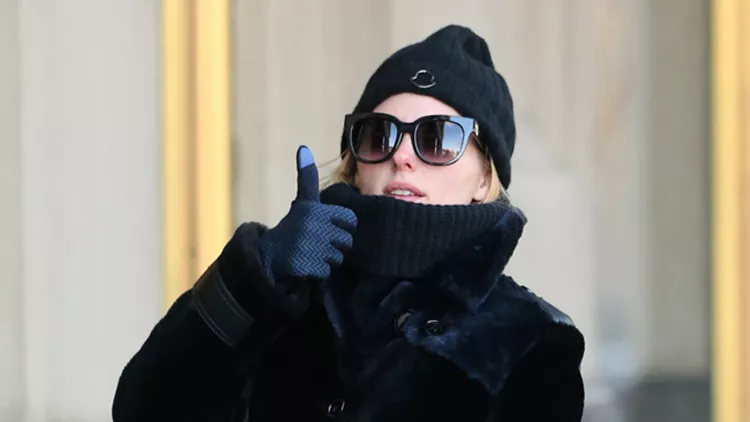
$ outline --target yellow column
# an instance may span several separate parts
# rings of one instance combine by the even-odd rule
[[[163,200],[164,304],[167,308],[182,293],[189,288],[206,267],[214,260],[231,234],[231,188],[230,113],[229,0],[162,0],[163,86],[162,100],[163,142]]]
[[[197,0],[195,12],[196,32],[195,52],[196,98],[196,167],[197,171],[196,202],[197,217],[196,222],[197,243],[196,248],[196,274],[202,273],[205,268],[213,262],[231,235],[231,170],[230,106],[230,0]]]
[[[192,9],[188,0],[162,0],[162,135],[163,139],[162,158],[163,177],[162,204],[164,295],[164,304],[166,308],[187,288],[189,280],[194,276],[191,252],[193,248],[194,240],[192,200],[193,170],[192,160],[193,140],[193,104],[191,67],[192,55]]]
[[[713,393],[715,422],[750,422],[750,27],[750,0],[712,0],[712,72],[713,172],[713,256],[714,372]]]

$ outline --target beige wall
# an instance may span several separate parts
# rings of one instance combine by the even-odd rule
[[[21,153],[19,123],[19,48],[17,14],[18,10],[16,0],[0,0],[0,265],[0,420],[20,420],[24,395],[23,382],[23,358],[22,293],[23,285],[21,259],[21,196],[20,159]]]
[[[117,377],[161,313],[160,234],[159,89],[158,3],[127,0],[73,0],[62,2],[39,0],[1,0],[0,5],[0,47],[3,63],[0,72],[0,111],[2,190],[0,252],[1,283],[0,310],[2,345],[0,352],[0,420],[22,420],[16,410],[23,409],[28,421],[68,420],[93,421],[107,420]]]
[[[694,375],[707,374],[710,363],[710,266],[710,165],[711,155],[709,111],[710,107],[709,74],[709,3],[703,0],[663,0],[649,3],[651,41],[648,58],[650,79],[648,85],[650,96],[647,139],[650,171],[653,175],[648,191],[651,248],[650,305],[656,311],[652,322],[649,373],[661,376],[673,374]]]
[[[233,37],[235,68],[235,121],[236,161],[235,208],[236,220],[257,219],[272,224],[283,216],[294,193],[295,152],[298,145],[304,143],[311,147],[319,165],[338,157],[338,144],[334,141],[343,124],[343,114],[351,107],[363,85],[363,79],[391,48],[371,35],[383,33],[388,24],[387,8],[381,3],[362,0],[334,0],[323,3],[301,2],[277,2],[262,0],[235,0],[234,4],[235,22]]]

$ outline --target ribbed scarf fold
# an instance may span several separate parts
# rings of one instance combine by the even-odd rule
[[[410,278],[422,276],[441,260],[464,247],[499,221],[508,206],[502,202],[465,205],[432,205],[408,202],[387,196],[363,195],[353,186],[341,183],[330,186],[321,192],[321,201],[326,204],[339,205],[353,210],[359,219],[351,252],[345,258],[345,265],[355,267],[358,272],[389,277]]]

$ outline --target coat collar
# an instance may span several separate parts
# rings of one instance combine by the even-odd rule
[[[367,332],[358,332],[377,329],[407,307],[419,307],[437,303],[450,303],[450,307],[457,307],[469,311],[474,310],[481,306],[495,289],[518,243],[527,220],[520,209],[510,206],[489,230],[474,239],[471,243],[437,265],[424,276],[416,279],[394,279],[390,280],[364,279],[349,269],[336,270],[331,278],[321,285],[325,305],[329,318],[339,338],[346,342],[369,336]]]
[[[433,270],[427,278],[431,280],[439,280],[439,289],[457,299],[467,310],[476,309],[481,305],[496,286],[499,279],[499,275],[504,273],[505,269],[517,246],[522,235],[527,219],[524,214],[519,208],[512,207],[507,210],[490,230],[475,239],[473,243],[460,251]]]
[[[504,271],[517,246],[526,223],[524,213],[512,207],[485,233],[475,238],[471,244],[437,265],[423,277],[412,279],[370,279],[340,272],[324,284],[324,304],[330,321],[337,335],[341,375],[346,383],[358,382],[362,374],[372,373],[384,349],[394,338],[395,322],[407,321],[398,329],[406,340],[426,352],[443,357],[463,370],[468,377],[479,382],[493,395],[503,389],[509,376],[528,351],[541,344],[563,357],[573,365],[577,365],[583,353],[583,339],[567,316],[513,281]],[[430,333],[426,329],[431,323],[441,326],[439,333]]]

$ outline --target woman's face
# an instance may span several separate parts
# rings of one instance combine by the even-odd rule
[[[439,205],[460,205],[483,200],[489,192],[491,178],[484,156],[475,142],[470,142],[461,158],[454,164],[447,166],[433,166],[421,161],[414,151],[410,134],[404,134],[398,149],[389,160],[376,164],[357,163],[355,182],[362,194],[387,195],[407,201]],[[404,122],[412,122],[425,115],[459,115],[455,109],[434,98],[410,93],[403,93],[389,97],[372,111],[392,115]]]

